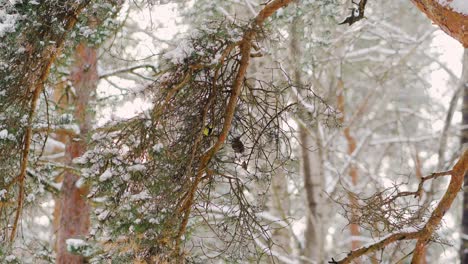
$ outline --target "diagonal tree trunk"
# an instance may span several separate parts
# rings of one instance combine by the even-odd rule
[[[468,12],[468,6],[461,7],[462,3],[458,5],[458,8],[454,8],[455,4],[451,3],[456,1],[424,0],[411,0],[415,5],[418,8],[435,24],[439,26],[446,33],[452,37],[457,40],[466,48],[468,48],[468,34],[466,33],[468,25],[468,15],[465,13]]]
[[[92,125],[93,114],[88,108],[93,99],[96,89],[98,80],[97,67],[97,50],[82,43],[77,46],[76,52],[75,63],[71,72],[71,79],[73,86],[76,91],[75,98],[71,101],[74,107],[73,114],[76,123],[78,124],[80,131],[79,135],[69,137],[66,144],[65,157],[65,163],[71,166],[73,159],[82,155],[86,150],[86,139],[85,137],[90,130]],[[56,263],[63,264],[74,264],[85,263],[84,258],[67,252],[66,244],[66,240],[70,238],[82,238],[88,234],[90,222],[90,208],[86,198],[88,190],[87,186],[77,186],[79,175],[70,170],[66,170],[64,176],[59,208],[60,207],[58,232],[57,239],[57,256]]]

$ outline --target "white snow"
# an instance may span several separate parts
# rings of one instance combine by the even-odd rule
[[[6,189],[2,189],[1,191],[0,189],[0,199],[4,199],[7,192],[7,190]]]
[[[97,215],[98,220],[102,221],[106,219],[109,215],[111,213],[107,210],[102,211],[98,216]]]
[[[35,200],[35,195],[31,193],[30,195],[29,193],[26,199],[28,202],[31,202]]]
[[[75,183],[75,187],[78,188],[79,188],[83,187],[84,183],[85,183],[83,178],[79,178]]]
[[[191,44],[188,40],[185,40],[181,41],[177,48],[168,52],[164,54],[164,58],[170,61],[174,64],[178,64],[183,63],[183,60],[189,56],[194,50],[192,43]]]
[[[466,0],[438,0],[439,4],[445,7],[449,7],[451,9],[456,12],[464,15],[468,15],[468,1]]]
[[[1,140],[5,140],[8,136],[8,131],[5,129],[4,129],[0,131],[0,138]]]
[[[108,169],[99,177],[99,181],[102,182],[103,182],[111,178],[112,177],[112,173],[110,169]]]
[[[143,200],[147,199],[151,197],[146,190],[143,191],[137,194],[133,195],[131,195],[130,200],[132,201],[136,201]]]
[[[93,198],[92,200],[97,203],[102,203],[107,201],[109,199],[106,197],[95,197],[97,198]]]
[[[45,151],[50,153],[54,152],[58,149],[59,150],[65,150],[65,145],[64,143],[57,140],[51,137],[47,138],[46,147]]]
[[[72,239],[67,239],[66,242],[67,246],[75,247],[75,248],[87,245],[87,244],[84,240],[80,239],[76,239],[70,238]]]
[[[72,161],[73,164],[86,164],[87,160],[87,158],[83,156],[79,156],[81,157],[74,158]]]
[[[7,14],[5,10],[0,9],[0,37],[4,37],[6,33],[10,33],[15,32],[15,26],[16,22],[18,19],[18,15],[16,14]]]
[[[154,145],[152,149],[157,153],[161,152],[162,148],[163,150],[164,145],[161,143],[156,143],[158,144]]]
[[[148,220],[150,221],[149,222],[152,224],[159,224],[160,221],[156,218],[152,218]]]
[[[87,242],[81,239],[71,238],[66,240],[67,250],[67,251],[72,252],[76,252],[84,256],[88,256],[91,254],[91,250],[90,247]]]
[[[8,255],[5,259],[6,262],[11,262],[15,260],[16,260],[16,256],[12,255]]]
[[[136,164],[128,167],[128,171],[134,172],[137,171],[143,171],[147,168],[142,164]]]

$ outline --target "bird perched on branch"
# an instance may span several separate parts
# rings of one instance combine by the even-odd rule
[[[243,153],[245,149],[243,144],[239,137],[236,137],[232,139],[231,145],[235,153]]]
[[[351,13],[347,18],[346,16],[345,20],[338,24],[340,25],[348,23],[350,27],[353,23],[354,23],[364,18],[365,7],[367,3],[367,0],[360,0],[359,3],[356,3],[352,0],[352,3],[357,6],[350,9]]]
[[[203,135],[208,136],[210,136],[212,134],[213,130],[213,126],[212,124],[208,124],[208,125],[204,127],[203,131]]]

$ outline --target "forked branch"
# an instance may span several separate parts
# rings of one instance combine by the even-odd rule
[[[415,248],[413,252],[412,264],[416,264],[423,263],[424,254],[424,249],[435,231],[439,226],[444,215],[449,210],[459,191],[463,185],[464,176],[468,168],[468,150],[465,150],[451,171],[436,173],[430,175],[422,178],[417,191],[405,193],[408,195],[412,195],[419,196],[422,191],[422,184],[428,180],[443,176],[450,175],[451,179],[447,189],[445,193],[426,223],[419,228],[413,228],[405,229],[389,234],[373,244],[362,247],[352,251],[343,259],[336,261],[333,259],[329,263],[345,264],[350,263],[360,257],[382,249],[392,243],[404,240],[417,240]]]

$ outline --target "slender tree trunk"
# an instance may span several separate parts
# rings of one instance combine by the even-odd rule
[[[360,247],[360,243],[357,237],[360,236],[360,232],[359,225],[355,223],[356,217],[353,212],[351,218],[350,231],[352,237],[351,244],[351,249],[354,250]],[[344,84],[340,78],[338,81],[338,99],[337,97],[339,111],[341,112],[341,123],[344,124],[345,120],[345,107]],[[351,129],[349,125],[344,127],[343,132],[348,144],[348,149],[347,151],[349,156],[353,155],[356,148],[356,142],[355,138],[351,135]],[[357,168],[354,164],[350,164],[348,171],[352,185],[355,186],[358,184],[358,172]],[[357,201],[355,195],[349,195],[349,201],[351,205],[357,205]]]
[[[462,116],[462,122],[464,127],[462,131],[461,140],[462,148],[466,146],[468,143],[468,124],[468,49],[465,48],[463,58],[463,67],[462,74],[459,85],[463,87],[464,91],[463,97]],[[461,243],[460,253],[461,263],[468,263],[468,184],[467,175],[465,175],[463,198],[462,226]]]
[[[324,233],[322,219],[322,214],[320,207],[324,201],[321,198],[323,191],[323,162],[321,152],[321,138],[318,129],[318,121],[314,121],[314,125],[309,127],[314,130],[309,130],[307,124],[299,124],[299,142],[301,150],[301,170],[304,180],[304,186],[307,204],[306,221],[306,228],[304,236],[305,242],[300,254],[305,257],[304,263],[314,262],[319,263],[324,260]],[[293,80],[296,86],[302,86],[301,57],[300,58],[301,50],[299,41],[300,37],[300,21],[296,17],[291,24],[291,63],[294,70],[293,75]]]
[[[81,156],[86,150],[86,139],[85,137],[91,128],[93,115],[88,108],[90,103],[93,99],[98,81],[97,68],[97,52],[95,48],[88,47],[86,44],[82,43],[77,46],[75,63],[71,72],[71,80],[76,93],[73,101],[74,105],[73,115],[80,129],[79,135],[68,139],[65,152],[65,163],[72,166],[72,160],[77,157]],[[89,233],[90,218],[90,208],[87,202],[86,197],[88,190],[87,186],[77,186],[77,182],[80,176],[71,171],[65,171],[60,200],[60,214],[57,243],[57,256],[56,263],[63,264],[77,264],[85,262],[84,258],[67,252],[66,245],[66,240],[70,238],[83,238]]]
[[[319,146],[321,139],[318,137],[314,140],[305,126],[301,126],[299,131],[302,156],[302,171],[304,178],[304,187],[306,194],[307,204],[308,210],[306,219],[305,242],[302,255],[308,259],[319,263],[324,260],[324,232],[320,207],[322,204],[321,194],[323,191],[323,161],[321,158],[321,150]],[[314,135],[319,135],[317,125],[315,127]],[[308,260],[303,263],[310,263]]]
[[[289,202],[288,181],[287,174],[280,170],[272,177],[272,180],[270,189],[271,201],[270,199],[269,210],[272,215],[276,216],[285,221],[288,221],[288,216],[290,204]],[[284,256],[291,254],[291,234],[288,232],[291,230],[285,227],[283,220],[281,225],[273,225],[273,227],[271,238],[274,244],[274,250],[280,254]],[[280,263],[279,259],[275,258],[269,259],[269,263]]]
[[[415,174],[418,180],[421,180],[423,177],[422,163],[420,158],[419,151],[416,145],[414,147],[414,156],[415,170]],[[427,264],[427,248],[424,248],[421,254],[423,257],[420,264]],[[432,192],[429,192],[431,193],[427,195],[433,196]],[[426,201],[432,201],[432,199],[426,199]],[[420,220],[421,222],[425,221],[425,220],[421,218]]]

